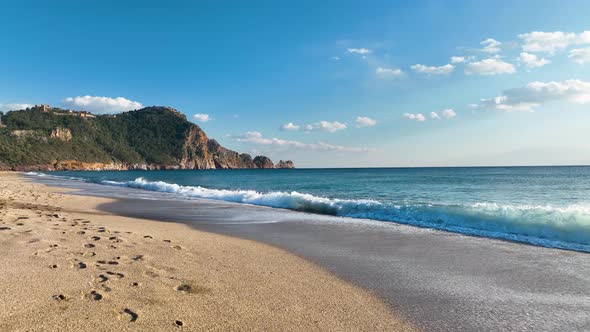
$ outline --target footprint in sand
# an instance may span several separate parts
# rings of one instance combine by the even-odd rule
[[[114,237],[109,237],[108,239],[113,242],[118,243],[122,242],[122,240],[117,237],[113,236]]]
[[[135,261],[139,261],[143,260],[143,257],[145,256],[141,255],[136,255],[132,257],[132,260]]]
[[[65,295],[61,294],[57,294],[59,295],[55,295],[54,294],[53,299],[57,301],[62,301],[66,300],[66,299]]]
[[[178,320],[175,320],[175,325],[178,327],[183,327],[183,325],[184,325],[182,321]]]
[[[109,280],[110,279],[106,276],[102,274],[100,275],[96,278],[100,281],[97,282],[102,283],[103,283]]]
[[[59,265],[53,264],[49,266],[51,269],[55,269],[59,267],[57,266]]]
[[[87,265],[86,264],[82,262],[79,262],[75,265],[80,269],[86,269]]]
[[[124,308],[120,313],[122,316],[123,317],[127,317],[129,320],[129,322],[135,322],[138,318],[139,317],[137,313],[128,308]]]
[[[177,285],[176,290],[181,292],[190,293],[192,291],[192,287],[190,285],[186,284],[182,284],[178,286]]]
[[[153,239],[153,237],[149,235],[145,235],[144,238],[149,239]]]
[[[99,301],[103,299],[103,296],[99,293],[93,290],[87,295],[87,299],[88,298],[95,301]]]
[[[105,272],[109,275],[116,276],[120,279],[123,278],[124,278],[125,275],[123,273],[119,273],[110,271]]]
[[[98,236],[94,236],[90,238],[92,239],[91,240],[95,241],[99,241],[101,238]]]
[[[177,245],[170,247],[174,249],[176,250],[180,250],[183,248],[180,246]]]
[[[83,235],[87,232],[83,231],[77,231],[76,234],[81,235]]]
[[[115,261],[108,261],[102,260],[98,260],[97,263],[102,264],[114,265],[118,265],[119,263]]]
[[[94,244],[88,243],[90,244],[85,244],[84,247],[87,248],[93,248],[96,246]]]
[[[0,231],[3,230],[11,230],[11,228],[9,227],[0,227]]]

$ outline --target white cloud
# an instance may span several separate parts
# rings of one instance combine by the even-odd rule
[[[203,122],[207,122],[213,119],[207,114],[198,114],[200,113],[193,115],[193,119],[197,121]]]
[[[305,143],[298,141],[285,140],[277,138],[266,138],[259,132],[248,132],[242,135],[234,136],[233,137],[236,141],[240,142],[266,146],[280,148],[298,149],[307,150],[328,151],[351,152],[364,152],[375,151],[371,148],[351,147],[330,144],[325,142],[309,143]]]
[[[336,56],[331,57],[331,59],[335,61],[341,60],[340,59],[340,57]]]
[[[376,125],[377,123],[377,121],[368,117],[360,116],[358,116],[355,121],[356,123],[356,127],[371,127]]]
[[[306,131],[323,131],[333,133],[337,131],[343,130],[347,128],[347,124],[341,123],[337,121],[332,122],[326,121],[321,121],[319,122],[305,125],[303,128]]]
[[[300,129],[300,126],[295,124],[291,122],[284,124],[281,126],[281,130],[286,131],[296,131]]]
[[[568,57],[572,59],[577,63],[581,64],[590,63],[590,47],[585,47],[587,48],[572,49],[570,52]]]
[[[515,73],[516,71],[514,65],[503,61],[497,58],[489,58],[484,60],[468,63],[465,67],[465,74],[470,75],[474,74],[485,75],[492,75],[508,73]]]
[[[428,66],[421,64],[416,64],[411,66],[412,67],[410,68],[419,73],[422,73],[432,75],[445,75],[449,74],[454,70],[454,66],[450,64],[448,64],[441,66]]]
[[[376,74],[382,77],[400,77],[404,75],[403,71],[399,69],[395,68],[390,68],[378,67],[376,70]]]
[[[62,102],[66,107],[85,110],[97,113],[111,113],[127,111],[142,108],[142,104],[136,101],[132,101],[122,97],[113,98],[107,97],[91,96],[87,95],[85,96],[69,97],[64,99]]]
[[[537,55],[529,53],[523,52],[521,52],[519,58],[520,61],[528,68],[542,67],[543,66],[550,63],[552,62],[544,58],[538,58]]]
[[[441,113],[442,117],[446,119],[450,119],[456,116],[457,115],[455,111],[451,109],[445,109],[441,111]],[[429,116],[433,119],[441,119],[440,115],[436,112],[431,112]]]
[[[590,44],[590,31],[585,31],[579,34],[573,33],[567,33],[560,31],[550,32],[535,31],[518,35],[518,36],[523,42],[522,49],[527,52],[543,52],[551,54],[574,45],[585,44]]]
[[[462,63],[467,61],[467,59],[465,57],[461,56],[453,56],[450,58],[450,62],[453,63]]]
[[[484,47],[480,50],[480,51],[491,54],[494,54],[500,52],[501,50],[500,48],[501,42],[491,38],[489,38],[479,43]]]
[[[500,96],[488,99],[482,99],[479,104],[471,104],[472,107],[483,109],[493,109],[507,111],[526,111],[530,112],[544,103],[552,101],[557,101],[562,100],[580,104],[590,103],[590,82],[578,80],[567,80],[562,82],[540,82],[538,81],[532,82],[523,87],[505,90]]]
[[[445,109],[443,110],[442,111],[442,115],[445,119],[449,119],[455,117],[457,115],[455,111],[452,109]]]
[[[3,112],[15,110],[21,110],[35,106],[31,104],[15,103],[6,103],[4,104],[0,104],[0,111]]]
[[[409,113],[405,113],[404,112],[403,117],[409,120],[414,120],[420,122],[424,122],[426,119],[424,115],[420,113],[415,114]]]
[[[369,49],[365,48],[348,48],[347,51],[348,53],[364,55],[371,53],[373,52]]]

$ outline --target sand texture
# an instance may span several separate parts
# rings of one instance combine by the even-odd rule
[[[0,173],[0,331],[201,331],[214,330],[315,331],[409,331],[414,329],[369,292],[341,280],[301,258],[274,247],[251,241],[197,231],[185,225],[116,216],[97,211],[96,205],[110,201],[108,199],[62,194],[63,190],[30,183],[15,173]]]

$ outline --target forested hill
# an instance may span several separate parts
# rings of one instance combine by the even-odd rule
[[[293,168],[292,161],[281,161],[275,165],[265,155],[252,158],[249,154],[240,153],[226,149],[213,139],[209,139],[199,126],[187,120],[185,115],[169,107],[150,107],[113,115],[96,115],[86,112],[78,112],[41,105],[29,109],[8,112],[0,117],[0,169],[9,170],[82,170],[174,169]]]

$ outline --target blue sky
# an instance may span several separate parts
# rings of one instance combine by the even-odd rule
[[[0,111],[23,105],[41,103],[100,112],[116,112],[140,106],[167,105],[179,110],[227,147],[254,154],[268,154],[273,160],[293,159],[299,167],[497,165],[562,164],[590,164],[590,38],[587,1],[534,1],[299,1],[295,2],[277,1],[3,1],[0,5]]]

